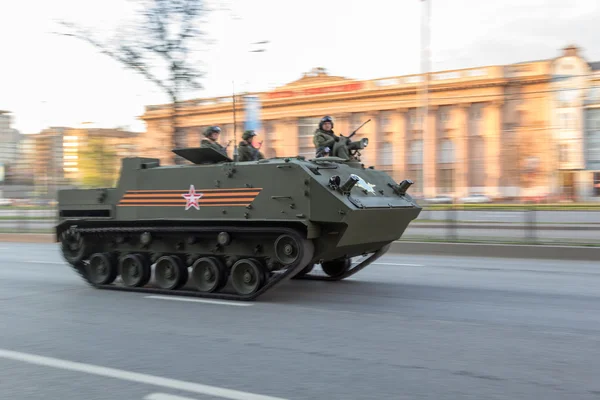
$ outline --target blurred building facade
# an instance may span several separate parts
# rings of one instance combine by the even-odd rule
[[[33,174],[35,178],[35,183],[38,192],[47,194],[52,198],[60,188],[80,185],[83,178],[81,168],[82,161],[81,157],[91,137],[101,138],[103,143],[115,151],[118,159],[136,154],[137,137],[139,133],[115,129],[80,128],[64,127],[52,127],[32,136],[33,143]],[[94,160],[99,166],[103,154],[96,154]],[[117,167],[120,167],[120,161],[117,161]]]
[[[18,157],[14,165],[14,174],[13,178],[16,183],[27,185],[32,185],[34,181],[34,165],[36,157],[36,141],[35,139],[36,135],[29,134],[27,135],[23,135],[18,145]]]
[[[5,181],[10,181],[14,173],[15,165],[18,159],[18,150],[22,135],[15,129],[11,127],[12,123],[12,114],[8,111],[0,110],[0,167],[2,170],[0,178],[0,182]]]
[[[476,193],[482,193],[495,198],[554,195],[584,199],[600,199],[594,190],[597,176],[595,170],[600,170],[600,149],[592,151],[590,146],[598,137],[595,122],[590,125],[583,121],[597,121],[597,108],[586,100],[597,85],[591,77],[600,70],[600,63],[587,63],[576,46],[567,46],[556,58],[501,66],[490,66],[361,81],[328,75],[323,68],[316,68],[298,80],[269,92],[252,93],[260,98],[263,148],[267,157],[301,155],[312,159],[315,153],[312,136],[322,115],[332,115],[335,120],[334,132],[347,135],[370,117],[371,121],[360,130],[356,137],[369,137],[369,147],[361,152],[363,164],[389,172],[396,180],[411,179],[416,182],[411,189],[414,194],[426,196],[449,195],[456,198]],[[221,141],[226,144],[233,139],[232,97],[191,100],[180,108],[177,126],[186,131],[187,147],[198,147],[206,126],[219,125],[223,130]],[[147,124],[147,132],[139,136],[139,155],[160,158],[163,164],[171,161],[170,105],[148,106],[142,118]],[[243,131],[243,105],[237,103],[237,141]],[[428,92],[427,115],[424,116],[425,86]],[[233,150],[233,143],[229,147],[229,155]]]
[[[585,100],[585,107],[584,111],[585,115],[585,135],[584,139],[586,171],[588,175],[585,179],[587,181],[592,180],[593,186],[590,191],[589,196],[596,197],[600,197],[600,61],[593,66],[593,72],[590,87],[588,91],[588,95]]]

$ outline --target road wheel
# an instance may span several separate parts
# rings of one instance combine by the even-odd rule
[[[87,275],[91,283],[98,285],[104,285],[113,283],[118,274],[118,269],[117,264],[113,258],[109,253],[95,253],[90,258],[89,263],[86,267]]]
[[[331,277],[335,278],[339,277],[345,273],[350,269],[351,265],[351,261],[348,257],[344,259],[340,259],[324,262],[321,266],[324,272]]]
[[[250,259],[240,259],[233,265],[231,273],[233,287],[238,294],[243,295],[249,295],[258,291],[265,284],[265,272],[262,265],[254,260]]]
[[[151,277],[151,267],[139,254],[128,254],[121,258],[119,265],[119,271],[124,284],[129,287],[141,287],[146,285],[149,281]]]
[[[179,257],[171,256],[163,256],[156,261],[155,270],[155,277],[156,283],[161,289],[174,290],[178,289],[183,286],[184,286],[188,278],[188,272],[187,267]]]
[[[228,277],[226,266],[217,258],[213,257],[202,257],[195,261],[192,267],[191,281],[198,290],[202,292],[213,292],[221,290],[226,285]]]

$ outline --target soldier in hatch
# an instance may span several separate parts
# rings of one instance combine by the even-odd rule
[[[315,145],[317,158],[325,156],[333,156],[345,159],[350,159],[350,156],[346,141],[345,139],[341,140],[333,131],[333,119],[329,116],[324,116],[319,123],[319,127],[315,132],[313,138],[313,144]]]
[[[261,143],[259,143],[259,149],[255,148],[252,142],[255,136],[257,135],[254,130],[246,130],[242,136],[242,141],[240,141],[238,149],[238,159],[240,162],[245,161],[256,161],[262,159],[264,159],[264,155],[259,150]]]
[[[205,130],[204,135],[207,138],[201,140],[201,148],[211,148],[228,157],[226,148],[219,144],[217,140],[222,130],[217,126],[211,126]]]

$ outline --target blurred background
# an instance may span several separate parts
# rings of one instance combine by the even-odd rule
[[[600,9],[596,1],[504,1],[500,10],[473,0],[447,2],[415,1],[408,2],[312,1],[292,3],[265,1],[189,2],[200,7],[193,16],[197,35],[176,53],[176,63],[166,64],[158,28],[148,22],[158,15],[175,27],[185,26],[185,13],[175,7],[179,2],[158,9],[160,2],[113,0],[87,3],[64,0],[34,4],[38,12],[31,14],[32,1],[0,5],[0,45],[4,55],[0,70],[0,233],[51,233],[54,222],[57,190],[75,187],[115,186],[123,156],[159,157],[162,165],[178,163],[170,150],[176,146],[198,147],[205,128],[217,124],[222,130],[220,141],[231,154],[244,129],[256,129],[266,157],[304,156],[310,159],[316,153],[311,138],[322,116],[333,116],[335,133],[347,135],[368,119],[372,119],[356,135],[369,138],[369,147],[360,154],[364,164],[387,172],[397,181],[412,179],[411,193],[425,209],[408,229],[402,240],[600,245],[600,44],[593,40]]]

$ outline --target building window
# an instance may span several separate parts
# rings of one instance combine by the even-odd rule
[[[468,177],[469,175],[468,183],[471,188],[481,188],[485,186],[485,161],[486,163],[485,154],[485,139],[481,136],[474,136],[469,138],[468,159],[469,159],[468,166]]]
[[[437,166],[437,186],[442,193],[452,193],[454,190],[454,164],[455,160],[454,153],[454,148],[452,140],[448,139],[445,139],[440,141],[438,149]]]
[[[380,113],[379,124],[380,122],[380,132],[392,132],[393,128],[392,123],[392,112],[388,111],[385,111]]]
[[[600,102],[600,86],[596,86],[591,88],[590,87],[588,94],[588,101],[592,103]]]
[[[559,149],[559,161],[562,163],[568,163],[569,161],[569,146],[566,144],[560,144]]]
[[[558,89],[558,91],[557,96],[561,105],[567,105],[571,103],[576,99],[577,95],[577,91],[573,89]]]
[[[438,171],[438,188],[439,192],[445,194],[449,194],[454,192],[454,169],[450,168],[439,168]]]
[[[422,140],[412,140],[409,148],[409,152],[408,156],[409,164],[414,165],[422,165],[423,155],[423,147]]]
[[[394,147],[392,142],[381,142],[380,161],[380,168],[384,171],[390,173],[393,171],[394,157],[393,158]]]
[[[587,111],[587,130],[590,131],[596,131],[600,130],[600,109],[592,109]]]
[[[261,150],[266,158],[272,158],[277,157],[277,153],[275,147],[276,146],[275,141],[275,121],[263,121],[263,137],[259,140],[263,140],[263,144]]]
[[[451,118],[451,108],[447,106],[443,107],[441,107],[439,111],[439,121],[441,124],[445,124],[449,122]]]
[[[410,165],[408,171],[406,179],[413,180],[413,185],[411,188],[412,193],[415,195],[423,195],[423,170],[421,165]]]
[[[594,132],[587,132],[587,139],[585,144],[587,156],[587,160],[589,163],[598,164],[594,166],[590,166],[591,169],[598,169],[598,165],[600,165],[600,131]]]
[[[438,156],[438,163],[443,164],[449,164],[455,162],[454,155],[454,147],[451,139],[445,139],[440,142]]]
[[[306,157],[308,159],[314,158],[316,154],[316,150],[313,141],[314,132],[318,127],[321,117],[310,117],[306,118],[298,118],[298,155]]]
[[[407,179],[414,181],[413,189],[414,194],[423,194],[423,171],[422,167],[423,153],[423,145],[422,140],[412,140],[409,145],[407,157],[408,161],[408,175]]]

